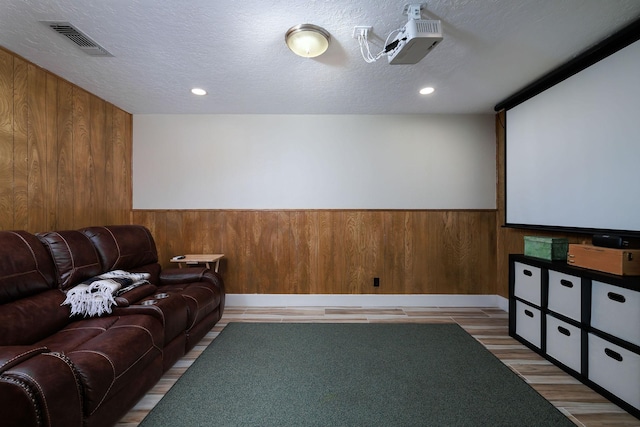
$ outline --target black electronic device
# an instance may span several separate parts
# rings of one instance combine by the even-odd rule
[[[623,236],[617,235],[601,234],[597,234],[592,236],[592,245],[597,246],[610,248],[625,249],[636,249],[640,248],[640,239],[636,238],[630,238]]]

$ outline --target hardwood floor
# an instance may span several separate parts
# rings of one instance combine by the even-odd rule
[[[457,323],[466,330],[542,395],[579,426],[591,427],[610,426],[640,426],[640,421],[512,338],[508,336],[508,314],[497,308],[429,308],[401,307],[379,308],[285,307],[279,308],[227,307],[221,320],[192,351],[179,360],[129,413],[122,418],[116,427],[133,427],[137,425],[175,382],[229,322],[348,322]]]

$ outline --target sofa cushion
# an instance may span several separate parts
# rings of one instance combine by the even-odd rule
[[[207,282],[195,282],[178,285],[166,285],[158,287],[158,292],[162,292],[172,294],[180,294],[186,302],[188,311],[187,324],[187,331],[215,310],[219,306],[221,297],[219,289],[212,284]]]
[[[101,264],[96,251],[93,245],[86,235],[76,230],[67,230],[65,231],[55,231],[37,234],[37,236],[48,249],[54,262],[56,269],[58,283],[61,289],[66,290],[85,280],[103,273]]]
[[[64,327],[69,323],[70,309],[66,306],[60,306],[66,297],[60,289],[49,289],[35,295],[18,300],[8,304],[0,304],[0,345],[31,345]]]
[[[60,306],[64,299],[63,293],[56,288],[55,269],[48,252],[35,235],[23,231],[0,231],[0,345],[30,345],[68,324],[69,308]]]
[[[0,231],[0,305],[31,296],[50,289],[56,286],[54,266],[45,248],[35,236],[25,231]]]
[[[149,264],[157,263],[158,259],[156,246],[152,236],[148,229],[143,226],[137,225],[115,225],[117,226],[90,227],[79,230],[83,233],[91,240],[97,251],[104,271],[119,270],[132,271],[137,268]]]
[[[84,409],[87,416],[98,410],[101,404],[116,395],[122,388],[138,382],[146,382],[155,383],[162,374],[162,360],[163,330],[161,322],[153,316],[136,314],[132,315],[85,319],[73,322],[58,332],[38,343],[52,351],[64,353],[72,362],[81,379],[84,396]]]

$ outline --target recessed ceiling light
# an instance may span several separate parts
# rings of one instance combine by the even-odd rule
[[[190,91],[195,95],[197,95],[202,96],[207,94],[207,93],[204,89],[198,88],[194,88]]]
[[[432,93],[436,90],[432,87],[427,87],[420,89],[419,93],[423,95],[433,94]]]

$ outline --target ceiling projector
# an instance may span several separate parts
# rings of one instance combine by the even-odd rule
[[[393,40],[387,46],[388,51],[387,56],[389,64],[416,64],[430,52],[437,45],[443,40],[442,28],[440,20],[427,20],[421,19],[421,9],[425,6],[422,4],[405,5],[403,12],[409,16],[409,20],[397,33]]]

